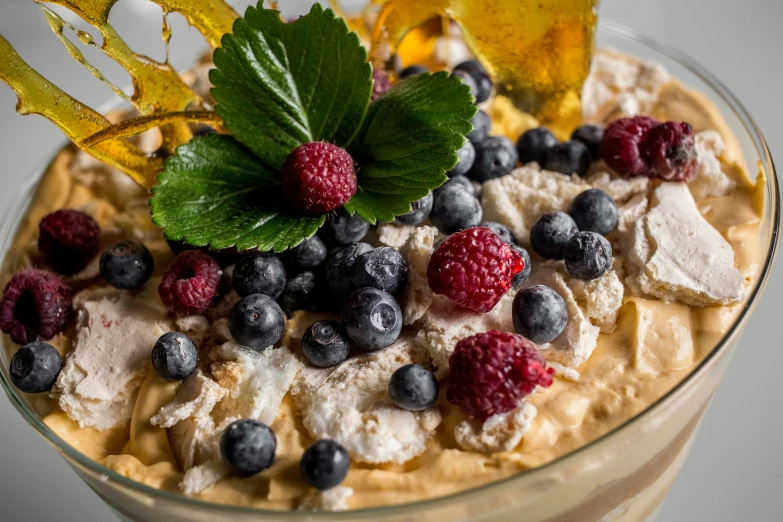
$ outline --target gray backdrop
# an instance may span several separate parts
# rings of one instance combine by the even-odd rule
[[[780,414],[780,369],[783,364],[783,353],[777,329],[783,304],[783,276],[780,265],[750,323],[731,366],[704,419],[690,457],[667,500],[660,520],[668,522],[693,521],[783,521],[783,470],[780,445],[783,438],[783,418]],[[770,0],[601,0],[601,15],[626,24],[688,52],[721,79],[741,99],[765,133],[774,155],[783,152],[782,54],[783,50],[783,1]],[[0,520],[39,522],[51,520],[112,521],[112,514],[14,410],[4,395],[0,399]],[[31,0],[0,0],[0,32],[16,47],[28,62],[71,94],[93,106],[111,98],[111,92],[70,59],[47,26],[40,11]],[[41,118],[16,116],[14,95],[0,82],[0,212],[14,201],[19,187],[33,167],[63,139],[58,130]],[[111,16],[133,48],[161,59],[163,51],[159,30],[160,10],[144,0],[120,0]],[[204,45],[195,31],[188,29],[182,19],[174,18],[173,63],[186,65]],[[120,86],[130,83],[122,70],[93,53],[86,53]],[[306,2],[281,0],[283,11],[290,11]],[[242,10],[249,2],[237,0],[230,2]]]

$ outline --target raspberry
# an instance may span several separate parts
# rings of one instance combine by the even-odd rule
[[[221,282],[221,271],[217,262],[205,253],[195,250],[189,250],[178,255],[171,266],[164,275],[158,289],[162,302],[171,310],[182,315],[189,315],[201,313],[208,309],[217,293]]]
[[[352,157],[345,149],[329,143],[321,142],[313,142],[302,145],[289,154],[284,164],[282,174],[282,187],[287,199],[297,209],[305,211],[313,215],[322,214],[337,209],[350,200],[356,191],[356,176]]]
[[[64,275],[71,275],[81,271],[98,252],[101,230],[93,218],[83,212],[67,209],[62,209],[48,215],[42,219],[39,225],[40,233],[38,243],[38,249],[44,257],[46,263]]]
[[[447,397],[449,402],[460,407],[465,413],[483,421],[496,414],[508,412],[516,407],[521,399],[530,394],[537,386],[548,387],[553,383],[553,368],[546,368],[546,362],[535,344],[518,334],[493,330],[463,339],[458,342],[449,360],[450,370]]]
[[[654,118],[645,116],[638,116],[631,118],[621,118],[611,123],[606,129],[600,147],[601,156],[607,165],[624,177],[643,176],[671,181],[691,180],[696,172],[696,159],[695,144],[691,124],[673,121],[662,123]]]
[[[48,340],[63,330],[72,313],[71,290],[57,275],[32,269],[19,272],[13,276],[5,288],[0,303],[0,330],[9,335],[14,343],[23,345],[39,339]]]
[[[373,68],[372,74],[373,84],[371,99],[373,101],[379,98],[392,87],[391,83],[386,73],[382,70]]]
[[[433,254],[428,266],[427,273],[430,288],[436,293],[445,295],[459,305],[474,311],[485,313],[491,311],[509,289],[514,275],[522,271],[524,267],[521,256],[487,227],[475,227],[453,234],[444,241]]]

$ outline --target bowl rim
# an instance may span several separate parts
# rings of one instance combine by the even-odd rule
[[[781,223],[780,192],[774,163],[762,132],[742,104],[723,83],[688,55],[676,48],[618,22],[602,19],[598,23],[598,30],[634,41],[673,60],[709,85],[740,121],[750,136],[759,158],[760,167],[766,176],[770,199],[774,207],[771,211],[772,226],[766,257],[757,282],[731,326],[707,356],[681,381],[652,404],[601,436],[541,466],[524,470],[502,479],[447,495],[418,501],[338,512],[321,511],[304,513],[299,511],[269,510],[211,502],[152,487],[124,476],[79,452],[48,427],[36,413],[29,408],[22,396],[11,383],[4,367],[0,367],[0,382],[10,401],[32,427],[46,440],[69,459],[105,480],[144,495],[194,508],[221,513],[267,517],[271,520],[283,520],[338,521],[359,520],[370,517],[420,513],[509,485],[545,471],[605,442],[660,407],[664,406],[687,385],[697,379],[712,367],[726,350],[729,342],[748,319],[767,283],[776,256]],[[37,186],[46,166],[52,161],[50,157],[42,167],[35,170],[40,174],[21,188],[22,197],[15,205],[9,206],[0,221],[0,230],[12,222],[6,237],[0,237],[0,255],[4,255],[18,228],[18,221],[29,202],[31,191]]]

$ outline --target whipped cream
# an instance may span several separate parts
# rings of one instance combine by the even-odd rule
[[[516,448],[524,435],[528,432],[537,413],[536,406],[522,400],[516,408],[508,412],[494,415],[483,422],[472,419],[462,421],[456,425],[454,434],[457,442],[464,450],[488,453],[508,452]]]
[[[415,229],[399,251],[408,266],[408,281],[401,300],[401,305],[404,325],[412,325],[424,315],[432,302],[434,294],[430,288],[427,276],[427,268],[433,252],[434,242],[438,232],[435,227],[423,226]]]
[[[734,253],[728,242],[707,222],[699,211],[685,182],[675,183],[664,183],[654,190],[653,206],[634,226],[625,241],[626,269],[628,276],[625,281],[636,295],[657,297],[669,301],[677,301],[694,306],[705,306],[737,302],[744,297],[744,278],[734,265]]]
[[[304,427],[314,439],[329,438],[342,444],[354,460],[373,464],[388,463],[402,464],[423,453],[441,421],[441,414],[437,408],[416,412],[405,411],[395,406],[388,397],[388,384],[392,374],[401,366],[413,363],[428,365],[426,353],[414,343],[410,336],[403,336],[391,346],[377,352],[348,360],[335,369],[317,370],[312,369],[305,374],[306,381],[294,390],[296,400],[300,405]]]
[[[150,367],[151,351],[158,338],[163,334],[172,330],[172,326],[166,319],[167,311],[154,292],[135,296],[115,290],[100,289],[85,291],[75,297],[74,304],[77,314],[77,333],[73,350],[69,353],[54,390],[63,411],[83,428],[90,426],[102,431],[125,425],[130,420],[136,395]],[[158,285],[148,285],[155,289]]]

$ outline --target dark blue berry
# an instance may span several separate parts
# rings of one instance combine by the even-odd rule
[[[198,137],[201,136],[205,136],[217,133],[215,129],[207,125],[202,125],[198,127],[198,129],[194,132],[194,136]]]
[[[433,207],[430,216],[431,223],[442,232],[449,234],[478,225],[482,218],[482,208],[478,200],[461,186],[451,185],[437,189],[434,193]]]
[[[479,61],[474,59],[470,59],[462,62],[455,66],[454,69],[455,71],[460,70],[464,70],[471,73],[479,73],[484,75],[488,75],[488,71],[486,69]]]
[[[395,218],[395,222],[398,224],[411,226],[420,224],[428,218],[433,205],[433,197],[431,191],[427,195],[411,203],[411,211],[405,214],[400,215]]]
[[[312,236],[293,248],[283,254],[282,259],[286,267],[286,269],[294,273],[304,270],[310,270],[320,265],[326,259],[327,253],[327,249],[323,241],[317,236]]]
[[[276,255],[261,253],[253,253],[242,258],[235,266],[232,277],[234,288],[241,297],[253,294],[263,294],[275,299],[282,293],[286,282],[286,271],[281,260]]]
[[[575,173],[580,176],[584,176],[587,172],[590,166],[591,159],[587,148],[583,143],[576,141],[566,141],[555,145],[547,151],[544,161],[543,169],[569,175]]]
[[[417,364],[409,364],[395,371],[390,380],[388,389],[392,402],[400,408],[411,411],[422,411],[433,407],[437,401],[439,393],[439,384],[432,372]]]
[[[319,234],[329,247],[352,245],[362,240],[369,230],[369,224],[361,218],[358,214],[350,215],[343,208],[339,208],[336,213],[330,214],[325,223],[320,229]]]
[[[260,351],[277,343],[282,336],[285,325],[285,317],[279,305],[271,298],[263,294],[253,294],[241,299],[233,308],[230,314],[228,324],[231,335],[238,344]]]
[[[575,221],[580,231],[586,231],[595,232],[602,235],[607,235],[617,226],[618,220],[618,210],[613,200],[607,193],[600,189],[594,188],[583,192],[574,198],[568,209],[568,213]]]
[[[101,275],[106,282],[113,287],[124,290],[132,290],[141,288],[150,278],[154,269],[154,262],[151,254],[147,247],[138,241],[126,240],[113,244],[103,251],[100,258],[99,267]]]
[[[483,183],[483,182],[501,177],[510,173],[514,168],[518,160],[518,155],[513,143],[507,138],[503,136],[491,136],[475,146],[476,150],[476,159],[468,175],[472,179]]]
[[[21,347],[11,359],[9,372],[12,383],[21,391],[25,393],[42,393],[50,390],[55,383],[62,367],[62,359],[57,350],[51,345],[42,341],[34,341]]]
[[[493,85],[490,77],[487,71],[481,63],[476,60],[468,60],[457,65],[454,69],[455,72],[460,71],[466,71],[472,76],[478,87],[478,93],[476,97],[476,103],[482,103],[490,97]]]
[[[342,302],[349,295],[353,288],[352,279],[352,270],[356,259],[362,254],[372,250],[372,246],[366,243],[357,243],[357,244],[337,249],[329,254],[326,263],[326,280],[328,285],[337,301]]]
[[[300,467],[302,478],[311,486],[319,490],[327,490],[338,486],[347,476],[350,466],[350,456],[343,446],[333,440],[321,439],[307,448],[302,456]]]
[[[510,228],[500,223],[491,221],[487,221],[482,223],[478,226],[480,226],[488,228],[494,232],[503,241],[511,245],[513,244],[517,244],[517,240]]]
[[[467,176],[461,175],[451,177],[449,180],[448,180],[440,187],[435,190],[440,190],[456,186],[466,191],[474,197],[478,197],[478,191],[474,182],[470,180]]]
[[[399,336],[402,325],[402,315],[399,305],[391,294],[385,291],[370,287],[365,287],[352,292],[340,316],[350,338],[361,348],[368,351],[374,351],[389,346],[395,342]]]
[[[548,343],[560,336],[566,327],[568,320],[565,302],[559,294],[550,288],[542,285],[536,285],[520,290],[515,296],[512,307],[512,315],[514,327],[517,333],[538,344]]]
[[[609,271],[612,266],[612,248],[608,240],[598,233],[592,232],[577,232],[568,243],[565,250],[565,265],[569,274],[578,279],[585,280],[591,280],[600,277]]]
[[[584,125],[577,128],[571,135],[571,140],[583,143],[587,148],[592,161],[596,161],[600,159],[600,144],[602,140],[604,132],[604,128],[594,125]]]
[[[543,215],[532,225],[530,233],[530,240],[533,250],[542,257],[550,259],[563,259],[565,247],[568,242],[578,231],[578,227],[572,218],[567,214],[563,212],[552,212]]]
[[[221,453],[224,463],[236,473],[243,477],[249,477],[270,467],[274,462],[277,443],[275,434],[267,425],[252,419],[241,419],[230,424],[223,433],[220,442]]]
[[[479,88],[476,81],[473,76],[469,73],[465,71],[461,70],[455,70],[451,75],[460,79],[464,85],[468,87],[471,95],[475,102],[479,92]]]
[[[523,269],[512,278],[512,287],[517,290],[522,284],[526,282],[530,275],[532,268],[532,263],[529,254],[527,250],[513,243],[510,247],[517,252],[522,257],[524,264]]]
[[[198,361],[198,352],[196,346],[188,336],[178,332],[170,332],[161,336],[154,345],[152,352],[152,364],[159,376],[168,381],[180,381],[188,377],[195,371]]]
[[[546,155],[549,150],[558,143],[557,139],[546,127],[538,127],[526,131],[518,138],[517,145],[518,156],[520,161],[523,165],[532,162],[536,162],[543,167]]]
[[[350,351],[350,344],[348,336],[340,322],[333,320],[323,320],[312,324],[304,333],[301,343],[302,350],[307,359],[314,365],[320,367],[331,367],[341,363],[347,359]]]
[[[298,310],[313,311],[317,308],[320,300],[321,294],[320,282],[314,272],[310,271],[304,271],[287,280],[284,290],[278,298],[277,301],[281,308],[289,312],[293,312]]]
[[[466,137],[475,145],[477,145],[486,139],[489,135],[491,125],[491,121],[488,115],[482,110],[478,110],[471,120],[471,124],[473,125],[473,130]]]
[[[403,79],[412,76],[429,72],[429,69],[427,67],[420,65],[412,65],[403,69],[400,74],[398,78]]]
[[[465,140],[465,142],[461,148],[457,150],[456,155],[457,153],[458,160],[457,164],[448,172],[448,176],[452,177],[467,174],[473,165],[476,155],[474,144],[469,140]]]
[[[405,288],[408,277],[408,266],[399,251],[390,247],[379,247],[358,256],[353,266],[352,273],[352,281],[355,288],[372,287],[386,291],[395,296],[399,296]]]

